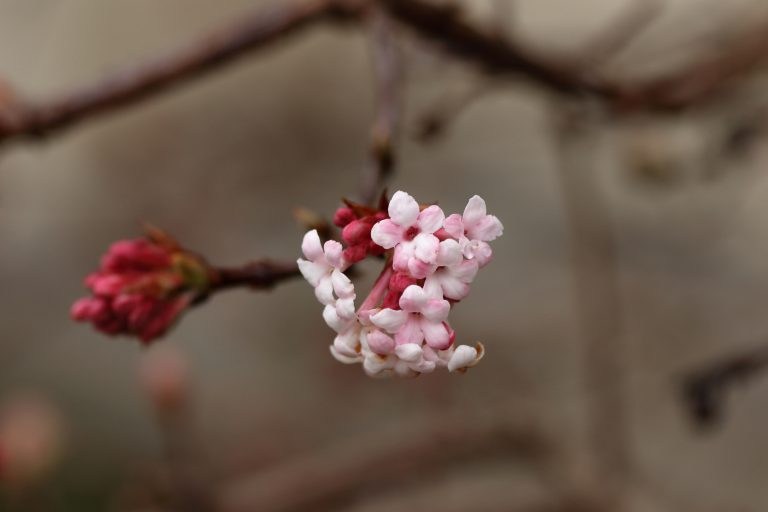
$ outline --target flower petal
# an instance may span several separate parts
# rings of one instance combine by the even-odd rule
[[[422,316],[428,320],[434,322],[441,322],[446,319],[450,311],[450,304],[447,300],[439,299],[429,299],[422,308],[421,311]]]
[[[463,258],[461,247],[459,243],[456,240],[448,239],[439,243],[436,262],[440,266],[449,266],[459,264]]]
[[[305,260],[300,258],[296,261],[303,276],[311,286],[316,287],[322,278],[327,275],[327,268],[325,265]]]
[[[431,234],[441,228],[445,219],[445,216],[441,208],[436,205],[431,205],[418,214],[417,224],[421,232]]]
[[[475,278],[479,268],[478,262],[473,260],[464,260],[459,264],[445,269],[445,273],[460,280],[465,283],[471,283]]]
[[[470,285],[451,275],[443,273],[437,279],[441,286],[443,296],[448,299],[455,300],[462,300],[470,293]]]
[[[386,249],[390,249],[394,247],[403,240],[403,237],[405,228],[390,219],[385,219],[375,224],[371,231],[371,239],[380,246]]]
[[[444,230],[451,236],[456,239],[458,239],[464,235],[464,225],[461,216],[457,214],[453,214],[444,219]]]
[[[395,348],[395,352],[398,357],[403,360],[409,362],[415,362],[420,361],[423,357],[423,353],[422,349],[420,345],[415,343],[408,343],[399,345]]]
[[[352,324],[349,320],[345,320],[338,315],[335,305],[326,305],[323,311],[323,317],[329,327],[338,333],[341,333],[348,329]]]
[[[388,209],[389,216],[394,223],[406,228],[413,226],[416,222],[419,215],[419,205],[413,197],[402,191],[397,191],[392,197],[389,204]]]
[[[469,200],[465,208],[462,218],[466,229],[468,229],[473,225],[480,221],[484,217],[486,216],[486,203],[480,196],[474,195]]]
[[[304,235],[302,243],[302,252],[308,260],[316,262],[321,261],[324,256],[320,238],[317,230],[311,230]]]
[[[401,243],[395,247],[393,262],[393,269],[400,272],[407,272],[408,270],[409,261],[413,258],[414,243],[411,241]]]
[[[438,251],[440,242],[438,238],[431,234],[425,233],[420,233],[413,239],[414,249],[414,256],[426,263],[434,264],[437,260]]]
[[[473,260],[478,264],[481,269],[483,267],[491,261],[493,253],[489,244],[485,242],[477,240],[473,240],[463,248],[463,252],[466,258]]]
[[[411,312],[416,313],[421,312],[427,301],[428,297],[422,288],[417,285],[409,285],[404,291],[400,299],[399,304],[401,308],[404,312]]]
[[[350,356],[340,353],[332,344],[329,348],[332,355],[336,360],[344,364],[354,364],[359,362],[363,358],[359,354],[355,356]]]
[[[477,349],[466,345],[461,345],[456,348],[448,363],[448,371],[453,372],[460,369],[469,367],[475,363],[478,355]]]
[[[445,274],[441,271],[440,271],[427,277],[424,283],[423,288],[426,295],[430,298],[435,298],[439,299],[443,298],[443,290],[441,284],[441,277]]]
[[[375,376],[383,371],[390,369],[394,363],[393,358],[390,358],[373,353],[364,357],[363,365],[364,371],[371,376]]]
[[[487,215],[471,226],[467,230],[467,234],[468,238],[484,241],[492,241],[503,234],[503,226],[497,217],[491,215]]]
[[[432,348],[438,350],[442,350],[446,349],[451,345],[452,341],[450,333],[443,322],[434,322],[430,321],[423,317],[420,322],[420,326],[427,344]]]
[[[397,332],[407,320],[408,314],[404,311],[390,309],[386,308],[371,316],[370,319],[374,325],[388,332],[393,333]]]
[[[327,240],[324,245],[324,251],[326,260],[333,268],[342,269],[344,264],[343,257],[343,248],[342,244],[334,240]]]
[[[337,297],[342,298],[355,298],[355,292],[354,285],[348,277],[339,270],[334,270],[331,274],[331,280],[334,292],[335,292]]]
[[[368,346],[374,353],[381,355],[387,355],[393,353],[395,348],[395,344],[394,339],[378,329],[373,329],[365,335]]]
[[[424,339],[424,336],[420,327],[418,317],[414,315],[408,315],[408,319],[403,325],[395,334],[395,341],[397,345],[409,343],[413,343],[421,345]]]
[[[407,268],[409,275],[416,279],[423,279],[434,273],[437,268],[437,263],[426,263],[419,259],[414,257],[413,257],[408,260]]]
[[[335,303],[335,299],[333,295],[333,289],[331,277],[330,275],[326,274],[320,280],[315,288],[315,295],[318,301],[322,304],[327,305],[331,305]]]
[[[332,348],[338,353],[345,356],[359,360],[360,353],[359,330],[353,329],[337,335],[333,342]]]
[[[335,304],[337,315],[341,318],[345,320],[352,320],[356,318],[354,302],[354,298],[346,298],[342,299],[338,299]]]

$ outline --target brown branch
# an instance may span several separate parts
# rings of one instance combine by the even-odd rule
[[[213,278],[211,288],[212,292],[238,287],[246,287],[263,289],[272,287],[281,282],[301,275],[296,262],[278,262],[270,260],[260,260],[235,268],[219,268],[213,269]]]
[[[403,426],[388,432],[374,432],[319,452],[292,460],[229,484],[223,489],[219,505],[220,512],[235,512],[257,510],[264,512],[293,512],[322,509],[326,506],[337,505],[367,490],[375,492],[388,485],[444,469],[450,465],[465,463],[471,458],[517,456],[536,465],[554,463],[552,441],[535,422],[520,419],[525,415],[516,414],[514,420],[508,416],[498,417],[456,416],[442,417]]]
[[[705,102],[722,92],[737,79],[752,71],[763,62],[768,51],[768,27],[749,34],[721,54],[659,79],[642,84],[623,84],[606,81],[565,60],[539,56],[491,31],[485,31],[462,20],[455,9],[436,6],[422,0],[292,0],[255,13],[210,33],[186,46],[92,84],[62,94],[49,100],[31,101],[14,96],[0,106],[0,141],[15,138],[38,139],[92,117],[151,98],[172,87],[212,72],[252,51],[266,48],[322,20],[359,20],[375,4],[383,5],[391,15],[423,36],[439,43],[451,53],[468,60],[495,74],[513,73],[523,75],[545,89],[567,96],[590,96],[601,100],[615,111],[671,111]],[[374,134],[374,169],[385,169],[392,166],[391,135],[389,131],[396,123],[395,109],[381,109]],[[379,104],[395,105],[396,100],[391,97],[396,74],[385,49],[378,65],[380,76]],[[388,38],[376,36],[382,42]]]
[[[549,57],[545,58],[496,34],[477,27],[463,20],[455,8],[437,6],[421,0],[381,0],[393,17],[414,30],[420,35],[437,43],[446,51],[468,61],[493,74],[516,74],[524,76],[537,85],[557,94],[573,97],[585,96],[597,99],[617,113],[644,111],[666,112],[675,111],[710,101],[724,91],[738,79],[753,71],[764,62],[768,53],[768,26],[764,26],[736,42],[721,54],[702,60],[669,75],[640,84],[624,84],[603,79],[585,71],[580,65]]]
[[[52,99],[39,102],[16,100],[0,109],[0,141],[16,137],[39,138],[97,115],[147,99],[189,80],[212,72],[252,51],[266,48],[321,20],[334,19],[345,19],[355,16],[364,4],[360,2],[337,0],[298,0],[289,2],[281,2],[267,9],[263,9],[210,33],[186,46],[134,67],[124,70],[93,84],[64,93]]]
[[[370,135],[369,158],[363,170],[360,195],[362,204],[373,205],[380,195],[386,178],[393,172],[396,157],[395,144],[400,121],[402,100],[401,96],[402,68],[401,58],[394,36],[392,22],[387,12],[375,4],[369,13],[371,42],[376,94],[376,112]]]
[[[698,425],[706,427],[713,425],[722,418],[725,401],[725,393],[736,384],[743,383],[756,376],[768,368],[768,346],[763,345],[723,359],[691,373],[683,379],[682,385],[683,397],[691,415]]]

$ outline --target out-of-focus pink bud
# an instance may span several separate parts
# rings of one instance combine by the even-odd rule
[[[57,461],[60,454],[62,441],[62,426],[59,416],[49,403],[38,398],[26,397],[14,399],[5,405],[0,415],[0,479],[9,485],[23,487],[43,479]]]
[[[182,354],[177,350],[167,346],[154,348],[145,354],[141,363],[139,378],[144,391],[156,410],[161,413],[173,413],[183,408],[188,398],[189,384],[189,371],[187,363]]]
[[[348,207],[341,207],[336,210],[333,219],[334,226],[335,225],[342,228],[346,226],[350,223],[357,219],[357,217],[352,209]]]
[[[153,244],[150,240],[142,239],[136,240],[124,240],[113,243],[102,259],[101,266],[104,271],[115,272],[126,272],[130,271],[143,272],[162,269],[168,267],[171,262],[171,255],[166,249]]]

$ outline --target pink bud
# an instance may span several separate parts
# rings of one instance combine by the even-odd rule
[[[370,240],[371,224],[360,220],[355,220],[344,227],[342,234],[343,239],[350,245],[357,245],[362,243],[366,243]]]
[[[393,353],[395,348],[395,340],[378,329],[374,329],[368,333],[367,338],[369,348],[375,353],[381,355],[385,355]]]
[[[363,245],[357,245],[355,246],[351,246],[343,250],[344,259],[350,263],[355,263],[360,261],[364,259],[367,255],[367,247]]]
[[[344,227],[353,221],[357,218],[352,209],[348,207],[341,207],[336,210],[333,218],[333,222],[336,226],[340,227]]]
[[[398,292],[402,292],[409,286],[417,283],[417,280],[405,272],[395,272],[390,278],[389,285],[389,289]]]
[[[145,239],[115,241],[102,259],[102,270],[112,272],[139,271],[149,271],[168,267],[171,263],[171,256],[167,250]]]
[[[140,369],[140,380],[145,392],[155,408],[160,412],[174,412],[179,410],[187,400],[189,384],[188,367],[186,360],[181,353],[171,347],[163,347],[150,349],[143,358]]]
[[[61,446],[61,426],[58,414],[48,403],[38,398],[30,397],[14,398],[10,403],[5,404],[0,419],[0,479],[10,485],[21,487],[25,487],[43,478],[57,461]]]

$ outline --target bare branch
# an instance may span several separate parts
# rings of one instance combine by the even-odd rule
[[[270,288],[279,283],[300,275],[298,265],[294,262],[280,262],[269,260],[260,260],[235,268],[219,268],[213,269],[213,275],[211,291],[215,292],[236,287],[248,287],[256,289]]]
[[[371,10],[369,17],[370,21],[371,41],[376,93],[376,113],[370,136],[369,159],[363,170],[361,189],[361,202],[371,206],[381,193],[384,182],[395,166],[395,145],[401,114],[401,99],[402,66],[401,59],[394,36],[392,22],[387,12],[376,4]]]
[[[670,112],[710,101],[724,91],[738,79],[753,71],[764,62],[768,53],[768,24],[737,41],[723,52],[663,77],[639,84],[624,84],[603,79],[585,71],[580,65],[566,62],[563,58],[542,57],[496,34],[477,27],[463,20],[455,8],[437,6],[421,0],[381,0],[395,18],[413,29],[421,36],[432,40],[450,53],[477,65],[491,74],[519,74],[553,93],[573,97],[589,97],[599,100],[616,113],[643,111]]]
[[[725,403],[725,395],[731,387],[755,377],[768,368],[768,346],[762,345],[739,354],[725,358],[696,371],[685,377],[683,381],[683,397],[693,419],[701,426],[711,426],[721,419]]]
[[[389,14],[425,37],[438,43],[451,53],[473,62],[492,74],[520,74],[547,90],[566,96],[589,96],[599,99],[615,112],[640,111],[672,111],[705,102],[717,96],[737,79],[753,71],[768,56],[768,26],[749,34],[721,54],[656,80],[640,84],[623,84],[602,79],[563,58],[543,57],[506,40],[499,34],[476,27],[462,20],[455,8],[437,6],[421,0],[292,0],[255,13],[210,33],[186,46],[150,61],[119,72],[107,78],[47,100],[33,101],[17,96],[3,102],[0,111],[0,141],[15,138],[39,139],[89,118],[151,98],[172,87],[212,72],[252,51],[266,48],[322,20],[360,20],[378,4],[384,6]],[[385,87],[379,87],[379,105],[396,105],[397,99],[390,94],[397,79],[397,67],[392,65],[393,53],[386,50],[390,36],[381,36],[391,29],[377,30],[378,48],[377,81]],[[395,108],[379,108],[374,137],[374,169],[391,168],[391,131],[397,120]],[[386,27],[383,17],[374,13],[375,26]]]
[[[443,417],[400,427],[389,432],[375,432],[320,452],[289,461],[260,473],[243,478],[224,487],[219,505],[221,512],[251,511],[257,508],[262,512],[286,512],[321,509],[325,506],[338,504],[370,487],[374,490],[393,483],[444,468],[450,464],[463,463],[472,457],[492,456],[505,457],[513,454],[535,464],[547,464],[552,454],[552,442],[539,425],[516,414],[514,420],[507,416],[491,418],[458,416]]]
[[[289,2],[282,2],[266,10],[260,10],[233,23],[210,33],[186,46],[150,61],[119,72],[101,81],[60,95],[52,99],[39,102],[17,100],[0,109],[0,141],[15,137],[40,138],[86,119],[148,98],[191,79],[210,73],[254,50],[263,49],[319,21],[327,19],[345,19],[356,14],[363,4],[359,2],[336,0],[297,0]]]

